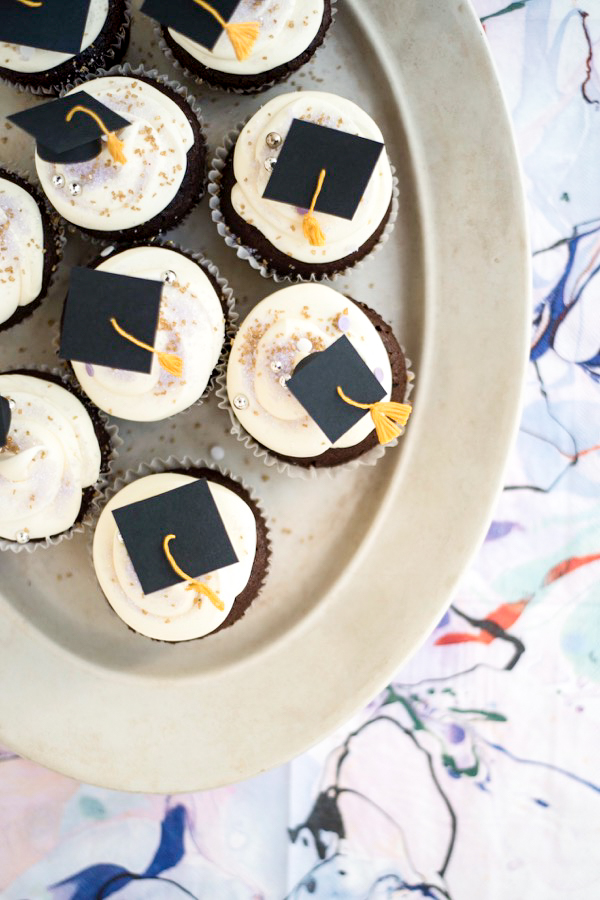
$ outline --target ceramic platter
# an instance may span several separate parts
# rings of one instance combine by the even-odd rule
[[[526,228],[517,161],[508,119],[482,31],[466,0],[339,0],[337,21],[314,63],[266,96],[298,88],[331,90],[354,99],[381,124],[401,185],[401,211],[395,231],[383,251],[334,286],[374,307],[392,322],[417,372],[413,416],[401,445],[376,466],[302,483],[265,467],[229,435],[229,418],[214,400],[164,424],[133,426],[121,422],[120,470],[172,453],[202,458],[215,444],[225,449],[224,465],[257,489],[271,517],[273,562],[266,589],[242,621],[217,635],[181,645],[158,644],[130,632],[110,610],[97,587],[88,552],[89,536],[81,534],[50,550],[0,556],[0,742],[31,759],[83,781],[120,789],[167,792],[209,788],[251,776],[290,759],[336,728],[380,691],[441,617],[453,589],[484,535],[515,429],[528,341],[529,279]],[[70,265],[90,260],[97,250],[72,235],[63,269],[51,296],[30,320],[0,337],[1,365],[55,363],[51,347]],[[242,315],[278,286],[255,272],[218,238],[206,200],[172,235],[182,246],[205,251],[232,283]],[[261,104],[261,99],[232,96],[197,87],[211,146]],[[152,44],[152,26],[137,15],[128,60],[178,76]],[[0,156],[5,163],[33,168],[28,141],[1,122]],[[30,97],[2,87],[0,101],[3,114],[35,103]]]

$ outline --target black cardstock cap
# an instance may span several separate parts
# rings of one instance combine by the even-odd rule
[[[145,0],[141,8],[142,12],[158,21],[162,25],[174,29],[207,49],[212,50],[223,31],[221,24],[207,11],[192,0]],[[210,0],[210,4],[219,15],[228,23],[239,4],[240,0]]]
[[[63,98],[46,102],[6,118],[36,139],[38,155],[45,161],[59,163],[73,163],[86,161],[100,154],[102,130],[92,117],[82,112],[76,112],[70,122],[66,122],[66,116],[75,106],[82,105],[98,115],[108,130],[112,132],[123,128],[130,124],[127,120],[84,91],[78,91]]]
[[[163,284],[159,281],[121,275],[83,267],[75,267],[71,270],[69,288],[63,314],[59,355],[61,359],[99,365],[148,374],[152,369],[153,353],[138,346],[118,333],[111,323],[112,317],[127,334],[150,346],[154,346]]]
[[[0,447],[2,447],[6,444],[10,428],[11,420],[12,416],[9,402],[7,398],[0,396]]]
[[[75,55],[80,52],[89,6],[91,0],[43,0],[38,7],[30,7],[14,0],[1,0],[0,5],[0,41],[25,45],[31,47]]]
[[[351,220],[354,216],[383,149],[384,144],[335,129],[296,119],[292,123],[262,198],[278,201],[304,209],[309,209],[322,169],[327,173],[315,207],[316,211]]]
[[[171,534],[176,535],[168,547],[179,568],[191,578],[197,578],[209,572],[234,564],[238,560],[206,480],[200,479],[188,484],[112,511],[117,525],[145,595],[181,583],[182,578],[173,570],[164,552],[164,538]]]
[[[325,350],[310,355],[300,362],[286,386],[333,444],[370,411],[353,407],[342,400],[337,391],[338,385],[350,399],[360,403],[376,403],[386,395],[385,390],[346,336],[342,336]]]

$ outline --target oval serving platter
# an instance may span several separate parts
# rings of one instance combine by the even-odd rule
[[[131,633],[110,610],[97,587],[89,556],[89,536],[80,535],[49,550],[0,556],[0,742],[31,759],[83,781],[126,790],[170,792],[210,788],[251,776],[290,759],[340,725],[382,688],[435,624],[484,534],[516,426],[528,342],[529,268],[525,218],[518,166],[508,118],[479,23],[464,0],[339,0],[337,22],[313,64],[265,96],[301,88],[330,89],[357,100],[381,125],[400,180],[400,214],[395,231],[382,251],[333,286],[375,308],[394,325],[417,374],[413,415],[401,444],[377,465],[305,482],[281,476],[259,463],[230,435],[228,415],[212,400],[168,422],[141,426],[119,423],[123,441],[118,468],[124,470],[156,456],[206,456],[215,444],[225,449],[224,465],[257,489],[271,518],[273,562],[266,588],[244,619],[225,631],[197,642],[167,646]],[[90,260],[98,249],[71,235],[66,260],[52,294],[31,319],[0,338],[1,364],[55,364],[51,347],[70,265]],[[213,259],[234,288],[242,315],[278,286],[252,271],[217,237],[206,199],[182,227],[168,235]],[[191,86],[201,103],[212,150],[228,130],[260,106],[261,99],[230,96]],[[155,47],[150,23],[137,15],[128,59],[179,77]],[[31,147],[2,122],[0,156],[8,164],[32,167]],[[22,93],[1,87],[0,108],[5,115],[36,102]]]

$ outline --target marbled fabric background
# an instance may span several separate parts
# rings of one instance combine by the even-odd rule
[[[157,900],[185,896],[215,900],[278,900],[288,897],[344,898],[425,897],[464,900],[586,900],[600,896],[600,77],[594,51],[600,47],[600,0],[518,0],[476,0],[516,129],[528,195],[533,249],[534,291],[530,364],[521,430],[488,537],[448,611],[423,648],[380,697],[338,733],[290,765],[243,784],[209,793],[170,797],[129,795],[82,785],[4,752],[0,754],[0,889],[5,900],[85,900],[110,897]]]

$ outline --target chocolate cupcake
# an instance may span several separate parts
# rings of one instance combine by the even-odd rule
[[[190,641],[226,629],[241,619],[260,592],[268,569],[270,547],[266,522],[258,502],[241,483],[226,474],[200,463],[179,462],[172,458],[165,462],[156,461],[119,481],[99,518],[93,540],[93,562],[99,583],[111,607],[130,629],[152,639],[170,642]]]
[[[282,81],[310,61],[324,41],[335,12],[335,0],[242,0],[236,3],[229,0],[213,0],[211,4],[178,5],[166,0],[146,0],[141,9],[160,23],[160,45],[167,56],[175,65],[183,68],[186,75],[214,87],[244,94],[259,93]],[[236,38],[236,33],[251,37],[241,48]]]
[[[11,116],[10,120],[36,138],[36,167],[43,191],[57,211],[70,223],[95,238],[109,240],[146,240],[179,224],[204,194],[206,147],[196,104],[184,88],[156,73],[146,74],[141,67],[134,71],[126,64],[101,77],[89,79],[69,90],[63,98]]]
[[[105,485],[119,441],[116,430],[60,376],[50,371],[21,369],[0,373],[0,549],[29,550],[54,544],[90,523],[95,506]]]
[[[183,251],[173,245],[136,245],[111,248],[92,263],[89,270],[74,269],[63,315],[63,337],[60,355],[69,361],[80,387],[95,405],[110,415],[136,422],[156,422],[186,410],[207,394],[219,361],[223,361],[226,335],[231,338],[236,317],[231,289],[213,264],[199,255]],[[145,326],[145,308],[149,321],[148,348],[140,353],[139,341],[132,342]],[[177,361],[177,367],[164,363],[164,354]],[[131,326],[124,320],[130,313],[136,317]],[[119,332],[110,322],[114,316]]]
[[[120,62],[128,46],[130,30],[129,0],[82,0],[70,5],[67,16],[63,0],[44,0],[43,4],[22,5],[12,4],[9,17],[4,10],[0,26],[0,77],[20,87],[36,93],[57,94],[68,84],[83,76],[87,76]]]
[[[412,409],[406,402],[413,378],[403,352],[391,329],[375,311],[323,285],[309,284],[287,287],[259,302],[239,328],[230,355],[226,378],[217,392],[232,415],[232,432],[270,466],[276,461],[281,472],[293,466],[312,471],[363,461],[372,462],[370,455],[382,456],[383,447],[401,434]]]
[[[0,167],[0,331],[6,330],[31,315],[44,299],[61,258],[64,235],[57,215],[49,209],[42,194],[23,177]]]
[[[242,129],[228,136],[224,147],[217,151],[209,177],[212,216],[227,244],[265,276],[296,281],[329,278],[356,265],[382,243],[391,230],[397,214],[397,186],[380,130],[371,117],[350,100],[323,92],[305,91],[275,97],[254,114]]]

